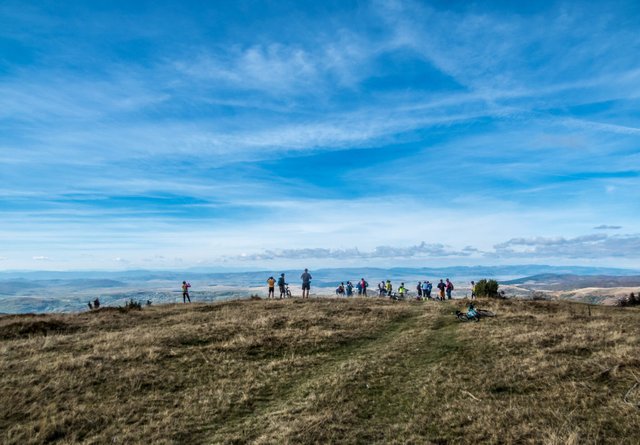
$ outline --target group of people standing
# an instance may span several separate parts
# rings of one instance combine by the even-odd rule
[[[275,299],[275,286],[277,283],[280,293],[279,298],[281,299],[291,295],[288,288],[288,284],[285,279],[285,273],[281,273],[277,281],[272,276],[267,279],[268,291],[268,299]],[[309,294],[310,290],[312,277],[308,270],[305,268],[301,276],[302,284],[302,298],[309,298]]]
[[[378,296],[383,297],[399,297],[404,298],[409,292],[403,281],[395,292],[391,280],[383,280],[378,285]],[[442,278],[436,286],[438,290],[438,294],[433,298],[439,300],[451,299],[454,286],[452,282],[448,278],[443,281]],[[433,284],[426,279],[424,282],[420,281],[416,287],[417,295],[417,299],[432,299]],[[354,295],[354,285],[348,280],[346,283],[342,282],[337,286],[335,293],[339,296],[345,296],[349,297]],[[358,295],[367,297],[367,289],[369,286],[368,282],[363,277],[355,286]],[[474,295],[472,281],[472,298]]]
[[[393,290],[393,286],[390,280],[385,281],[381,281],[378,285],[379,297],[387,296],[392,297],[397,296],[403,299],[409,292],[403,281],[394,294]],[[452,282],[447,277],[446,281],[440,280],[436,287],[439,292],[434,299],[445,300],[445,294],[447,299],[451,299],[454,286]],[[430,281],[426,280],[423,282],[421,281],[417,283],[416,289],[417,293],[417,299],[432,299],[433,284]]]
[[[451,299],[454,285],[447,277],[443,282],[442,278],[436,286],[438,294],[432,298],[433,284],[427,280],[418,282],[416,287],[417,295],[416,299],[433,299],[440,300]],[[335,290],[336,295],[349,297],[357,294],[359,296],[368,296],[367,291],[370,284],[362,277],[355,285],[350,281],[340,283]],[[278,286],[280,299],[291,296],[285,277],[285,273],[281,273],[277,280],[272,275],[266,280],[268,288],[268,299],[275,299],[275,287]],[[394,294],[393,284],[389,280],[383,281],[378,284],[378,295],[381,297],[388,297],[392,298],[397,297],[404,298],[409,293],[403,281]],[[306,267],[300,277],[302,284],[302,298],[309,298],[312,277]],[[183,300],[186,304],[187,300],[191,302],[189,294],[190,283],[183,281],[182,286]],[[471,283],[471,298],[475,298],[475,285],[473,281]]]
[[[346,285],[342,281],[336,289],[336,295],[341,296],[345,296],[349,297],[354,295],[354,285],[348,280]],[[355,284],[355,288],[358,296],[367,296],[367,288],[369,287],[369,283],[363,278]]]
[[[434,299],[441,300],[441,301],[445,300],[445,294],[447,299],[451,299],[454,286],[452,282],[447,277],[444,283],[441,278],[436,287],[438,290],[438,295],[436,295]],[[417,287],[416,286],[417,291],[418,299],[432,299],[432,294],[433,286],[431,282],[427,280],[423,282],[418,282]]]
[[[454,285],[447,277],[443,282],[442,278],[436,286],[439,294],[432,298],[433,284],[428,280],[418,282],[416,287],[417,293],[417,299],[435,299],[440,300],[451,299]],[[367,292],[369,285],[365,278],[361,278],[355,285],[350,281],[340,283],[335,290],[336,295],[350,297],[356,294],[359,296],[368,296]],[[378,284],[378,294],[381,298],[385,296],[392,297],[399,297],[403,298],[409,293],[403,281],[394,294],[392,282],[390,280],[382,281]],[[302,282],[302,298],[309,298],[310,284],[312,276],[306,268],[300,278]],[[285,280],[285,274],[282,273],[277,282],[280,292],[280,298],[286,297],[288,293],[288,284]],[[268,292],[268,299],[275,298],[275,290],[276,280],[272,277],[267,278]],[[472,298],[473,296],[473,281],[472,283]]]

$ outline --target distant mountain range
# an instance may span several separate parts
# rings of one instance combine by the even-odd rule
[[[0,277],[0,295],[7,295],[14,294],[21,291],[57,287],[74,287],[80,289],[111,288],[125,286],[125,282],[108,279],[70,279],[66,280],[58,279],[53,280],[41,279],[37,280],[19,279],[2,280]]]
[[[636,275],[623,276],[601,275],[551,274],[552,273],[546,273],[505,281],[501,281],[501,284],[510,285],[516,285],[530,289],[545,290],[554,290],[559,291],[583,288],[606,288],[629,287],[640,287],[640,274]]]
[[[326,268],[311,271],[317,279],[326,279],[334,282],[346,276],[350,279],[354,277],[419,276],[431,279],[437,277],[460,277],[491,278],[518,277],[551,274],[560,275],[564,274],[584,276],[593,275],[628,276],[640,275],[640,270],[616,268],[577,266],[524,265],[507,265],[503,266],[466,266],[410,268],[403,267],[393,268],[354,267],[348,268]],[[258,279],[261,285],[263,278],[283,272],[290,276],[299,277],[303,268],[292,270],[217,271],[213,268],[209,269],[201,267],[181,270],[139,270],[117,271],[0,271],[0,281],[15,280],[91,280],[150,281],[154,280],[173,281],[187,279],[223,279],[234,278],[238,281]]]
[[[284,272],[295,296],[299,289],[301,269],[292,270],[254,271],[216,271],[199,268],[175,271],[151,270],[137,270],[113,272],[97,271],[0,271],[0,313],[77,311],[87,308],[87,302],[97,297],[106,305],[117,306],[132,298],[144,302],[163,303],[182,302],[180,284],[184,279],[192,283],[192,294],[197,301],[211,301],[230,298],[243,298],[253,294],[265,294],[266,279]],[[469,281],[484,278],[497,279],[501,284],[515,286],[514,295],[525,295],[531,290],[562,290],[589,287],[617,287],[640,286],[640,270],[575,266],[516,265],[512,266],[472,266],[433,268],[332,268],[313,270],[312,292],[321,295],[331,294],[338,283],[349,281],[355,282],[364,277],[375,290],[377,282],[389,279],[397,286],[401,282],[405,282],[411,290],[418,281],[450,278],[456,286],[458,296],[463,297],[469,290]]]

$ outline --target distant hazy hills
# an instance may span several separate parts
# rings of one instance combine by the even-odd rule
[[[51,312],[85,310],[88,302],[98,296],[104,305],[119,306],[132,298],[138,301],[158,303],[182,302],[180,287],[182,280],[191,281],[192,297],[197,301],[212,301],[231,298],[244,298],[256,293],[260,295],[266,293],[266,279],[284,272],[295,296],[299,293],[300,276],[304,266],[295,270],[265,270],[259,271],[207,270],[203,268],[176,271],[140,270],[112,272],[98,271],[76,271],[62,272],[40,271],[0,271],[0,313]],[[404,281],[412,290],[418,281],[450,278],[455,284],[457,297],[463,297],[469,293],[469,281],[490,278],[498,280],[503,285],[511,285],[510,295],[525,296],[534,290],[562,291],[581,288],[620,288],[640,286],[640,270],[571,266],[517,265],[513,266],[470,266],[434,268],[337,268],[312,270],[312,295],[331,295],[336,285],[349,280],[354,282],[364,277],[374,290],[381,280],[391,280],[395,286]]]
[[[582,288],[607,288],[630,287],[640,287],[640,275],[619,276],[607,275],[585,275],[544,273],[501,282],[502,284],[523,286],[530,289],[549,290],[558,290],[558,291]]]
[[[108,279],[96,279],[44,280],[13,279],[4,281],[0,279],[0,295],[14,295],[23,293],[26,291],[31,292],[44,289],[61,288],[74,288],[79,290],[86,289],[111,288],[126,286],[124,282]]]
[[[373,278],[384,277],[399,279],[416,276],[431,279],[449,277],[453,279],[460,278],[486,278],[507,279],[515,277],[541,276],[545,274],[587,276],[597,275],[608,276],[640,276],[640,270],[612,268],[576,266],[522,265],[508,265],[506,266],[466,266],[410,268],[405,267],[391,268],[372,268],[368,267],[352,268],[328,268],[311,271],[316,282],[320,280],[332,283],[346,279],[366,278],[371,282]],[[221,271],[214,268],[195,268],[175,271],[153,270],[107,271],[0,271],[0,283],[15,280],[23,283],[46,280],[55,285],[54,280],[84,280],[88,286],[99,287],[110,287],[124,283],[152,281],[213,280],[231,281],[238,284],[243,283],[261,285],[268,276],[284,272],[289,277],[297,279],[306,265],[302,264],[299,269],[291,270],[258,270],[250,271],[228,270]],[[106,283],[101,286],[100,281]]]

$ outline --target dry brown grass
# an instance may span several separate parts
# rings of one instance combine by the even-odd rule
[[[10,444],[39,443],[245,443],[268,444],[307,443],[576,443],[640,443],[640,389],[629,391],[640,378],[640,310],[593,306],[590,317],[587,306],[560,302],[494,301],[479,304],[498,312],[498,317],[477,323],[458,323],[451,314],[456,309],[452,303],[396,303],[372,298],[343,300],[238,301],[215,304],[171,305],[124,313],[107,309],[82,314],[2,317],[0,323],[0,442]]]

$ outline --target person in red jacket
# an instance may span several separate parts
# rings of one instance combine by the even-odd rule
[[[360,286],[362,293],[362,295],[366,297],[367,295],[367,291],[368,283],[363,277],[360,282]]]
[[[446,281],[446,285],[445,289],[446,291],[447,299],[451,299],[452,297],[452,292],[454,289],[454,287],[451,281],[447,278]]]
[[[187,303],[186,302],[188,299],[189,303],[191,302],[189,294],[189,289],[191,286],[189,282],[183,281],[182,286],[183,303]]]

